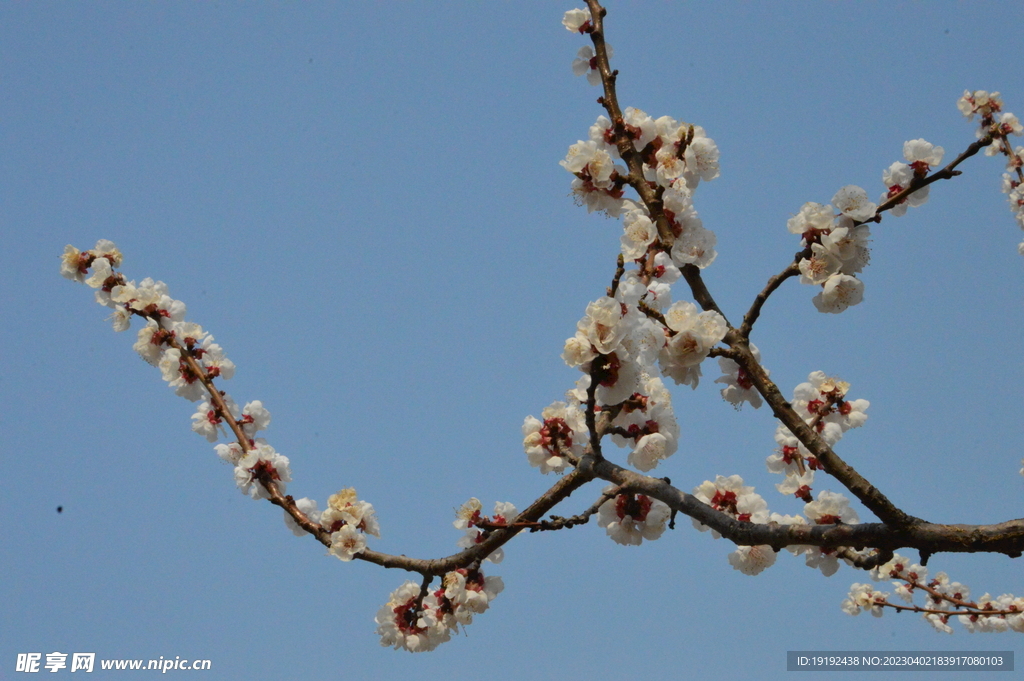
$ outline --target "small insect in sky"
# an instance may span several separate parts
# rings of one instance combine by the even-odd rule
[[[56,508],[58,514],[62,513],[63,509],[63,507],[62,506],[58,506],[57,509]]]

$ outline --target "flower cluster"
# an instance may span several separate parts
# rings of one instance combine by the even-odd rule
[[[242,492],[257,500],[270,498],[271,494],[266,485],[271,482],[282,495],[286,490],[286,483],[291,481],[290,463],[288,458],[280,454],[261,437],[248,443],[247,448],[243,449],[238,443],[220,444],[214,447],[221,459],[233,465],[235,483]]]
[[[625,492],[616,495],[602,504],[599,509],[599,526],[605,528],[608,535],[615,542],[624,545],[640,545],[644,539],[655,540],[663,534],[671,513],[669,507],[664,503],[644,495]],[[604,489],[605,493],[611,492],[617,488],[613,485]]]
[[[701,376],[701,364],[728,331],[724,318],[715,311],[699,312],[694,304],[682,301],[669,305],[662,314],[647,315],[642,309],[662,308],[670,299],[669,283],[679,277],[679,271],[662,252],[653,261],[660,264],[661,281],[656,276],[646,285],[634,269],[623,275],[615,294],[590,303],[583,318],[578,322],[576,335],[566,341],[562,358],[583,373],[574,390],[568,392],[569,403],[558,402],[545,409],[543,422],[531,416],[523,423],[524,443],[530,463],[545,472],[563,470],[569,458],[581,456],[587,433],[583,413],[592,385],[596,407],[611,416],[611,433],[617,445],[633,449],[627,462],[646,473],[677,450],[680,430],[674,416],[670,394],[659,377],[651,376],[659,371],[677,383],[696,387]]]
[[[655,119],[640,109],[628,107],[623,114],[621,129],[642,161],[644,180],[659,188],[671,229],[681,244],[671,255],[678,265],[691,262],[705,268],[715,257],[715,235],[703,227],[693,206],[692,197],[701,180],[709,181],[719,176],[719,149],[701,126],[690,125],[667,116]],[[616,126],[602,114],[589,129],[589,139],[572,144],[560,165],[574,175],[572,194],[591,211],[602,211],[615,218],[626,212],[635,212],[638,216],[650,218],[645,206],[623,196],[628,170],[615,162],[623,159],[616,141]],[[584,48],[588,61],[584,63],[584,50],[576,60],[576,70],[581,72],[586,63],[589,75],[597,73],[590,65],[595,58],[589,48]],[[636,248],[636,238],[630,237],[630,248]],[[624,237],[624,256],[630,258]]]
[[[601,76],[597,69],[597,59],[593,47],[588,45],[580,48],[572,64],[573,73],[577,76],[586,75],[589,84],[596,86],[601,85]],[[569,32],[585,34],[593,31],[592,19],[589,9],[575,9],[565,13],[562,23]],[[610,45],[606,45],[607,53],[610,59],[614,52]]]
[[[909,603],[913,601],[914,584],[923,583],[927,578],[927,569],[921,565],[912,563],[904,557],[894,553],[892,558],[887,562],[877,566],[870,571],[871,579],[876,582],[888,579],[900,579],[905,581],[893,582],[897,589],[897,593],[905,602]],[[955,583],[950,584],[942,572],[943,577],[941,581],[947,587],[951,587],[950,595],[959,594],[957,598],[967,595],[968,591],[964,587],[961,594],[962,585]]]
[[[669,291],[657,281],[645,288],[633,271],[622,279],[614,297],[606,297],[588,305],[585,317],[578,322],[576,335],[566,341],[563,357],[568,365],[579,368],[583,374],[568,394],[569,404],[557,402],[545,410],[543,422],[531,416],[524,423],[524,444],[532,465],[540,466],[543,472],[563,470],[568,457],[580,455],[586,438],[583,410],[593,386],[595,406],[610,417],[610,432],[617,446],[632,448],[627,462],[642,471],[650,471],[678,449],[679,427],[674,415],[670,394],[659,377],[653,376],[658,370],[676,382],[696,387],[701,376],[701,364],[726,333],[726,321],[715,311],[699,312],[693,303],[680,301],[669,306],[662,315],[647,315],[641,311],[640,301],[650,296],[652,306],[669,299]]]
[[[767,503],[760,495],[754,492],[754,487],[744,485],[742,477],[738,475],[726,476],[719,475],[714,482],[707,480],[693,490],[694,496],[705,504],[742,522],[765,523],[769,518]],[[695,528],[703,532],[711,529],[694,518],[692,521]],[[716,539],[721,536],[716,530],[710,530]]]
[[[818,525],[853,524],[860,522],[857,514],[850,506],[849,500],[841,494],[825,491],[820,494],[818,499],[805,504],[803,514],[807,517],[771,514],[769,522],[781,525],[806,524],[812,523]],[[824,576],[829,577],[838,572],[840,556],[846,562],[852,564],[852,556],[833,548],[826,548],[810,545],[789,545],[786,549],[795,556],[803,555],[807,566],[813,569],[818,569]]]
[[[718,362],[723,375],[714,381],[727,386],[721,390],[722,398],[729,402],[738,410],[744,402],[749,402],[755,410],[762,405],[762,398],[755,388],[746,370],[734,360],[726,357],[719,357]],[[761,359],[760,352],[754,344],[750,342],[749,347],[755,360],[760,363]],[[770,374],[769,370],[764,370],[766,375]]]
[[[887,602],[888,594],[874,589],[870,584],[856,583],[851,586],[848,597],[842,602],[841,607],[844,612],[851,615],[856,615],[863,611],[870,611],[873,616],[881,617],[883,613],[883,607]]]
[[[708,356],[712,348],[724,338],[727,328],[725,320],[719,313],[712,311],[699,312],[694,304],[682,301],[672,305],[665,313],[666,326],[670,329],[670,335],[659,355],[662,374],[672,378],[677,384],[689,385],[695,389],[701,376],[700,365]]]
[[[291,480],[290,461],[256,433],[269,427],[272,417],[261,401],[250,402],[240,409],[230,395],[213,387],[214,378],[231,378],[235,368],[209,334],[198,325],[184,320],[185,304],[170,297],[165,284],[146,279],[139,283],[128,281],[112,268],[121,264],[123,257],[112,242],[101,239],[93,250],[83,252],[68,245],[62,257],[61,273],[67,278],[84,283],[95,289],[97,302],[114,310],[114,329],[120,331],[129,328],[131,316],[142,317],[147,323],[139,332],[135,348],[142,358],[160,369],[164,379],[180,395],[199,404],[192,417],[192,430],[212,443],[225,433],[225,421],[230,421],[237,441],[214,446],[217,456],[234,467],[234,479],[238,488],[253,499],[271,498],[270,484],[282,496]],[[315,501],[304,498],[296,502],[299,510],[329,533],[332,541],[328,552],[347,562],[366,548],[365,535],[381,536],[372,505],[356,498],[355,490],[350,488],[331,496],[326,510],[320,512]],[[293,533],[300,535],[308,533],[286,511],[285,523]]]
[[[983,90],[973,91],[966,90],[957,103],[958,108],[968,120],[973,120],[975,115],[979,116],[979,126],[976,130],[976,137],[980,140],[990,135],[994,138],[1004,138],[1008,135],[1012,134],[1020,136],[1024,132],[1024,128],[1016,115],[1002,110],[1004,105],[999,92],[988,92]],[[1001,151],[998,147],[986,149],[986,155],[995,155]]]
[[[570,147],[566,157],[560,164],[577,177],[572,184],[573,195],[591,211],[604,211],[614,217],[619,217],[624,206],[622,186],[628,173],[625,168],[614,164],[613,158],[608,149],[593,141],[580,141]]]
[[[109,294],[109,288],[107,280],[111,278],[110,287],[122,280],[113,273],[113,267],[119,267],[123,261],[123,254],[119,251],[114,243],[105,239],[97,240],[95,248],[83,252],[69,244],[61,257],[61,273],[65,278],[81,283],[85,283],[94,289],[99,289],[105,294]],[[105,297],[98,293],[96,301],[108,306]],[[94,269],[93,275],[89,275],[89,268]],[[101,260],[106,262],[97,262]]]
[[[483,541],[488,535],[488,531],[500,527],[510,526],[518,516],[518,512],[515,506],[508,502],[496,502],[493,517],[481,515],[481,502],[476,498],[471,498],[456,511],[457,518],[453,524],[458,530],[462,530],[466,533],[456,544],[461,548],[470,548]],[[505,556],[502,548],[498,548],[484,559],[496,564],[501,562]]]
[[[877,590],[868,584],[855,583],[841,607],[847,614],[856,615],[864,610],[879,618],[887,607],[897,611],[921,612],[923,618],[938,631],[946,633],[954,632],[949,623],[954,616],[966,630],[972,633],[1004,632],[1010,630],[1024,633],[1024,599],[1007,593],[996,598],[986,593],[975,601],[969,600],[970,588],[958,582],[951,581],[946,573],[940,572],[929,581],[927,569],[895,553],[892,559],[870,571],[874,582],[891,579],[897,595],[906,605],[890,602],[890,593]],[[914,605],[914,599],[917,594],[924,594],[924,605]]]
[[[832,199],[836,207],[811,202],[805,203],[797,214],[787,221],[788,231],[802,236],[801,245],[810,253],[798,262],[802,283],[817,286],[823,290],[811,300],[821,313],[839,313],[863,300],[863,284],[856,276],[869,261],[868,243],[870,231],[867,225],[862,223],[874,217],[878,206],[868,200],[865,190],[852,185],[841,188]]]
[[[412,581],[406,581],[397,589],[391,593],[388,602],[380,608],[375,618],[377,625],[377,634],[381,636],[381,645],[385,647],[389,646],[411,652],[423,652],[432,650],[442,643],[450,640],[450,631],[436,616],[439,606],[436,594],[422,595],[420,587]]]
[[[66,246],[62,259],[61,272],[66,278],[83,283],[95,289],[96,302],[113,310],[112,320],[114,329],[120,332],[130,328],[131,316],[139,316],[146,320],[146,326],[139,331],[135,349],[145,361],[160,368],[164,378],[177,394],[193,402],[201,399],[208,393],[203,383],[217,377],[228,379],[233,376],[235,367],[212,337],[198,325],[184,320],[186,304],[170,297],[165,283],[148,278],[139,283],[128,281],[113,268],[121,265],[123,256],[113,243],[107,240],[99,240],[93,250],[82,252],[70,245]]]
[[[680,431],[672,410],[671,395],[659,377],[652,377],[643,382],[642,392],[634,393],[634,397],[626,401],[612,421],[611,437],[615,445],[632,449],[627,458],[627,463],[640,471],[647,472],[654,469],[660,462],[675,453],[678,447]]]
[[[584,452],[589,434],[584,424],[587,404],[608,417],[608,432],[618,446],[631,449],[627,463],[646,473],[678,449],[679,431],[668,393],[658,374],[695,388],[702,376],[701,365],[729,330],[725,319],[716,310],[701,311],[691,302],[672,301],[671,285],[682,277],[681,267],[707,268],[716,258],[714,233],[704,228],[691,199],[700,182],[719,177],[719,149],[702,128],[665,116],[656,119],[637,108],[627,107],[616,122],[603,115],[589,128],[588,139],[572,144],[561,165],[575,176],[571,190],[582,205],[623,219],[621,249],[624,266],[606,297],[589,303],[573,337],[566,341],[562,358],[584,374],[567,396],[568,403],[556,403],[546,410],[543,421],[529,416],[524,424],[524,446],[531,464],[546,472],[560,472]],[[627,157],[640,166],[645,184],[656,191],[661,207],[656,219],[646,203],[625,197],[625,189],[635,181],[621,162]],[[562,22],[570,32],[588,33],[593,30],[590,10],[578,9],[566,13]],[[596,55],[589,47],[580,51],[573,70],[599,83]],[[750,394],[737,399],[756,400]]]
[[[182,302],[171,298],[165,283],[147,278],[140,282],[130,281],[114,269],[123,263],[123,255],[111,241],[101,239],[92,250],[81,251],[68,244],[61,258],[61,272],[66,278],[83,283],[95,289],[96,302],[113,310],[112,320],[115,331],[128,330],[133,316],[145,319],[145,326],[139,330],[134,349],[148,363],[159,368],[163,378],[178,396],[200,404],[192,418],[192,430],[214,443],[223,430],[225,419],[230,419],[239,429],[243,439],[226,445],[218,445],[214,448],[220,457],[234,466],[234,479],[240,490],[254,499],[264,499],[270,496],[264,483],[273,483],[283,495],[291,476],[289,460],[256,434],[270,425],[270,414],[259,401],[250,402],[241,410],[228,394],[212,387],[215,378],[231,379],[236,368],[210,334],[197,324],[185,321],[186,305]]]
[[[256,432],[268,429],[271,419],[269,411],[263,405],[261,401],[254,401],[247,404],[241,411],[229,395],[222,394],[222,400],[229,414],[241,428],[247,439],[254,440]],[[200,403],[192,417],[192,430],[205,437],[211,443],[216,442],[224,433],[224,418],[216,403],[208,397]]]
[[[569,459],[581,457],[586,439],[586,428],[583,414],[578,404],[568,405],[563,402],[556,402],[542,410],[542,421],[532,416],[527,416],[522,427],[524,446],[530,466],[538,467],[544,475],[551,472],[561,473],[569,463]]]
[[[739,475],[725,476],[718,475],[714,482],[706,481],[693,490],[694,496],[707,505],[740,521],[762,524],[775,521],[777,514],[769,514],[767,504],[761,496],[755,493],[753,487],[744,485],[743,480]],[[776,562],[776,552],[771,546],[758,545],[756,546],[740,546],[729,555],[728,559],[733,568],[747,575],[756,575]],[[693,518],[693,526],[701,532],[711,529]],[[716,531],[710,530],[716,540],[722,536]]]
[[[968,120],[972,120],[975,115],[979,115],[979,126],[976,130],[976,135],[979,140],[991,136],[993,142],[985,148],[985,153],[990,156],[1001,153],[1007,157],[1007,172],[1003,174],[1002,191],[1007,194],[1011,210],[1018,225],[1024,230],[1024,147],[1012,147],[1008,139],[1009,135],[1021,136],[1024,132],[1024,127],[1014,114],[1003,111],[1003,103],[999,92],[973,91],[967,90],[958,101],[958,108]],[[1018,251],[1024,256],[1024,241],[1018,247]]]
[[[358,499],[355,488],[346,488],[329,497],[328,506],[319,517],[319,523],[326,531],[331,533],[331,545],[328,551],[343,561],[350,561],[356,555],[366,549],[365,535],[380,537],[379,526],[373,507],[370,503]]]
[[[940,164],[944,154],[944,148],[933,145],[922,139],[905,142],[903,150],[906,163],[895,162],[883,172],[882,181],[887,191],[880,197],[880,204],[898,196],[910,189],[911,185],[926,178],[931,168]],[[891,214],[898,217],[904,215],[909,207],[919,207],[928,200],[930,185],[925,185],[901,197],[891,209]]]
[[[780,446],[766,460],[768,471],[785,475],[785,480],[775,486],[780,493],[801,499],[805,502],[804,514],[811,523],[821,525],[858,523],[859,519],[846,497],[841,494],[828,491],[821,492],[816,500],[812,495],[814,471],[823,469],[820,462],[784,424],[778,424],[774,438]],[[797,385],[790,403],[793,409],[830,446],[834,445],[848,429],[862,426],[867,420],[866,409],[871,405],[866,399],[846,400],[849,383],[816,371],[808,375],[808,381]],[[795,555],[804,555],[807,566],[820,570],[827,577],[838,571],[840,554],[837,550],[810,546],[794,545],[786,548]],[[781,524],[807,523],[803,517],[772,514],[771,521]]]
[[[830,446],[836,444],[847,430],[865,425],[867,417],[866,410],[871,404],[865,399],[849,400],[845,399],[850,384],[827,375],[820,371],[814,371],[808,377],[808,381],[800,384],[795,388],[791,406],[819,435]],[[815,470],[820,470],[821,466],[817,459],[796,437],[786,426],[780,423],[776,428],[775,439],[779,446],[766,460],[768,471],[785,475],[785,481],[776,485],[780,493],[810,501]]]
[[[421,587],[411,581],[407,581],[390,595],[389,601],[378,611],[375,619],[382,646],[414,652],[423,652],[432,650],[458,632],[459,625],[465,626],[471,623],[474,615],[486,611],[491,601],[505,588],[500,577],[485,577],[480,570],[459,569],[445,574],[439,588],[431,591],[428,587]]]

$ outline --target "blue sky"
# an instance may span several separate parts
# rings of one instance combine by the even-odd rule
[[[319,499],[350,485],[376,507],[383,533],[374,549],[434,558],[455,551],[454,509],[471,496],[525,506],[554,481],[528,467],[521,445],[521,420],[560,398],[578,376],[558,356],[589,301],[601,296],[613,273],[621,225],[573,206],[561,160],[599,114],[597,92],[569,70],[582,41],[558,23],[567,6],[548,3],[155,4],[39,2],[0,5],[1,193],[8,270],[0,299],[0,438],[7,481],[0,502],[0,677],[12,676],[17,652],[95,652],[99,658],[211,658],[214,678],[373,678],[410,673],[459,679],[615,678],[646,675],[781,678],[787,650],[1023,650],[1015,636],[939,635],[913,615],[850,618],[838,609],[851,584],[866,577],[848,568],[827,579],[785,553],[771,570],[751,579],[729,568],[727,543],[681,526],[642,548],[615,546],[596,525],[514,540],[499,567],[507,588],[467,631],[428,656],[379,648],[372,617],[406,575],[324,556],[321,545],[289,534],[277,509],[239,494],[229,469],[189,427],[192,412],[131,349],[135,333],[115,335],[88,291],[59,277],[58,257],[68,242],[84,249],[107,237],[123,250],[127,277],[163,279],[239,367],[225,388],[241,403],[260,398],[274,416],[266,438],[293,462],[291,494]],[[739,319],[754,295],[799,247],[785,223],[807,201],[826,202],[847,183],[881,193],[881,170],[901,158],[903,141],[922,137],[956,155],[975,138],[954,104],[965,88],[1000,90],[1009,110],[1024,114],[1024,74],[1019,67],[1023,10],[1017,3],[715,3],[610,4],[607,26],[623,104],[702,125],[721,148],[721,178],[701,186],[694,200],[720,251],[704,278],[730,319]],[[842,441],[838,452],[908,512],[938,522],[990,523],[1021,516],[1024,262],[1015,250],[1020,237],[999,188],[1002,162],[982,156],[965,163],[963,177],[935,186],[927,205],[875,226],[863,304],[837,316],[816,313],[810,288],[791,281],[770,301],[752,337],[784,393],[818,369],[851,382],[851,397],[871,400],[868,424]],[[710,365],[699,389],[674,391],[681,450],[658,471],[686,491],[717,474],[741,474],[779,513],[797,513],[800,505],[777,494],[763,462],[774,446],[771,414],[723,403]],[[1019,563],[1002,556],[935,556],[929,566],[971,586],[974,595],[1024,592]],[[578,513],[600,493],[595,484],[555,512]]]

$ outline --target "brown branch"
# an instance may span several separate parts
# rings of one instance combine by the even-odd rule
[[[875,216],[865,222],[880,221],[882,213],[894,207],[905,200],[909,195],[922,188],[940,180],[951,179],[961,174],[961,171],[955,170],[957,166],[986,147],[993,143],[993,136],[989,135],[972,144],[948,165],[926,177],[915,176],[907,187],[891,197],[878,206]],[[796,255],[793,261],[780,273],[770,278],[764,289],[758,293],[745,316],[739,331],[741,336],[748,339],[754,324],[757,320],[764,304],[772,293],[779,288],[784,281],[799,274],[799,261],[810,256],[809,247]],[[864,222],[855,222],[855,224],[864,224]]]
[[[570,517],[552,516],[549,520],[531,521],[521,521],[517,518],[515,522],[508,524],[508,526],[529,530],[530,532],[545,531],[551,531],[570,528],[580,525],[587,524],[592,516],[597,513],[602,505],[619,494],[623,490],[618,485],[603,493],[591,506],[581,513]],[[488,522],[480,522],[475,525],[488,530],[500,529],[506,526]]]
[[[247,453],[252,449],[242,427],[230,412],[221,393],[188,348],[181,344],[177,338],[170,336],[166,342],[173,348],[179,350],[181,358],[198,378],[206,390],[219,415],[228,425],[243,451]]]
[[[749,379],[772,409],[773,413],[821,463],[825,471],[842,484],[884,523],[901,527],[913,523],[924,522],[900,510],[879,490],[836,454],[828,444],[797,414],[761,365],[753,356],[746,339],[741,336],[737,330],[732,329],[725,335],[725,340],[739,356],[735,359],[746,371]]]
[[[837,550],[836,553],[837,557],[848,561],[855,567],[865,570],[869,570],[889,562],[893,557],[893,551],[889,550],[877,550],[868,555],[864,555],[851,549],[845,547]]]
[[[641,299],[638,303],[638,309],[648,317],[660,323],[660,325],[670,331],[672,330],[668,328],[668,324],[663,314],[663,313],[652,308]]]
[[[517,522],[505,527],[499,527],[480,543],[457,554],[438,559],[415,559],[404,556],[395,556],[367,549],[353,557],[389,568],[399,568],[422,573],[426,579],[428,575],[439,575],[477,563],[510,540],[524,529],[548,529],[532,527],[536,521],[577,489],[594,478],[575,469],[560,480],[517,517]],[[235,435],[238,443],[247,453],[250,449],[249,440],[239,423],[231,414],[221,393],[189,350],[172,336],[167,339],[167,344],[179,351],[183,360],[202,383],[215,407]],[[331,533],[312,521],[297,506],[292,496],[282,494],[276,482],[267,475],[258,473],[257,480],[267,490],[268,500],[288,513],[299,526],[328,548],[332,545]],[[607,497],[604,493],[598,502],[576,519],[575,524],[585,523]],[[596,432],[596,426],[591,422],[592,432]],[[595,381],[591,394],[597,388]],[[589,418],[593,422],[593,410]]]
[[[621,278],[625,272],[624,261],[624,256],[620,253],[617,259],[617,265],[615,273],[613,277],[612,283],[607,292],[608,297],[615,297],[619,284]]]
[[[675,240],[670,223],[664,212],[660,192],[651,186],[644,178],[642,155],[635,147],[631,138],[626,130],[622,112],[618,102],[615,84],[618,72],[611,70],[604,36],[603,21],[606,11],[597,0],[586,0],[591,13],[593,29],[589,33],[595,49],[597,69],[601,76],[604,94],[599,101],[609,114],[616,147],[629,170],[627,182],[637,193],[657,227],[662,250],[669,251]],[[691,264],[685,264],[681,270],[697,303],[706,311],[712,310],[722,315],[728,321],[726,316],[715,302],[702,279],[699,268]]]
[[[910,185],[878,206],[874,220],[880,219],[881,213],[892,208],[914,192],[939,180],[950,179],[961,174],[961,171],[954,170],[957,166],[968,158],[975,155],[982,149],[990,145],[993,141],[992,135],[988,135],[972,144],[952,162],[945,167],[924,178],[919,178],[915,176]]]
[[[850,547],[856,549],[874,548],[883,551],[894,551],[901,548],[912,548],[930,554],[940,552],[969,553],[983,552],[1004,554],[1016,558],[1024,554],[1024,518],[988,525],[938,524],[923,521],[901,526],[878,523],[823,525],[795,524],[791,525],[761,524],[740,521],[705,504],[691,494],[684,493],[664,480],[642,475],[608,461],[592,462],[594,476],[620,485],[624,491],[641,493],[664,502],[674,511],[684,514],[716,531],[738,545],[769,545],[778,550],[788,546],[809,545],[825,548]]]
[[[769,279],[764,289],[758,293],[748,311],[744,316],[742,324],[739,329],[739,333],[744,339],[748,339],[753,326],[759,317],[763,306],[767,300],[786,280],[799,274],[799,262],[810,255],[808,248],[796,254],[794,261],[779,273]]]
[[[487,529],[493,529],[483,541],[456,554],[436,559],[419,559],[401,555],[394,555],[367,549],[352,557],[387,568],[396,568],[427,575],[441,576],[452,571],[478,563],[526,529],[534,531],[533,527],[540,518],[582,486],[593,480],[594,476],[576,469],[562,478],[521,513],[512,524]],[[259,477],[260,482],[266,489],[271,503],[284,509],[299,525],[327,547],[331,547],[331,533],[314,523],[297,508],[292,497],[282,495],[276,483],[269,478]],[[605,499],[606,495],[602,495],[601,499],[585,512],[588,518]]]
[[[874,605],[891,607],[898,611],[905,611],[941,615],[946,622],[950,616],[965,616],[974,618],[989,617],[997,617],[1001,618],[1022,614],[1018,609],[1003,609],[999,610],[982,608],[976,601],[968,601],[942,592],[926,584],[902,575],[893,575],[893,579],[899,579],[907,583],[910,591],[920,590],[928,594],[933,602],[944,601],[960,609],[956,610],[948,610],[913,605],[904,605],[883,601],[873,601]]]
[[[400,555],[393,555],[368,549],[354,556],[354,558],[385,567],[401,569],[426,575],[436,575],[441,576],[448,572],[465,567],[486,557],[509,541],[526,528],[513,525],[495,530],[479,544],[447,557],[435,559],[418,559]],[[566,475],[522,512],[517,517],[516,523],[525,523],[536,521],[578,489],[593,479],[593,474],[577,469]]]
[[[993,525],[939,525],[912,518],[895,508],[873,487],[859,497],[880,516],[884,523],[819,525],[754,524],[740,521],[673,487],[667,478],[659,479],[641,475],[603,459],[600,455],[600,440],[610,426],[609,414],[596,412],[596,383],[593,379],[588,394],[588,426],[591,430],[591,441],[577,468],[565,476],[523,511],[512,525],[490,528],[481,542],[461,552],[439,559],[415,559],[366,549],[353,557],[388,568],[397,568],[422,574],[427,585],[431,575],[441,575],[459,568],[474,568],[486,557],[524,530],[553,529],[587,522],[606,500],[621,492],[642,493],[666,503],[674,514],[683,513],[739,545],[769,545],[777,550],[791,545],[809,545],[838,550],[863,568],[880,561],[892,550],[907,547],[919,550],[924,558],[938,552],[996,552],[1019,558],[1024,550],[1024,518]],[[744,365],[755,384],[778,416],[833,475],[856,494],[867,483],[833,453],[808,424],[803,423],[751,355],[747,342],[732,328],[726,338],[730,349],[719,351]],[[170,335],[162,341],[181,352],[181,359],[202,383],[219,415],[227,422],[244,451],[251,449],[242,425],[231,414],[219,390],[188,347]],[[582,514],[567,519],[555,517],[543,522],[539,519],[581,487],[597,477],[612,482],[618,487],[605,493]],[[266,489],[270,502],[284,509],[297,523],[323,545],[331,546],[331,534],[302,513],[291,496],[284,496],[268,471],[256,471],[257,481]],[[861,557],[851,553],[850,549],[876,548],[876,556]]]
[[[606,356],[600,354],[592,360],[589,375],[591,380],[587,390],[587,398],[585,414],[585,422],[590,436],[589,447],[593,456],[599,458],[603,457],[600,440],[602,436],[597,426],[596,419],[597,406],[596,401],[596,392],[598,384],[598,377],[599,366],[598,362],[602,361]]]
[[[702,277],[700,268],[695,265],[687,263],[683,265],[680,269],[691,290],[694,299],[701,307],[705,311],[714,311],[722,316],[730,330],[734,327],[729,323],[727,317],[717,304],[705,284]]]
[[[644,179],[643,162],[640,152],[635,149],[632,139],[626,131],[622,111],[618,102],[615,85],[618,73],[610,68],[608,52],[604,34],[603,20],[607,12],[596,0],[586,0],[591,14],[592,29],[589,34],[594,46],[596,67],[601,77],[604,94],[598,101],[606,110],[610,118],[616,148],[629,171],[626,181],[637,193],[657,227],[662,248],[667,251],[672,248],[675,238],[668,220],[663,211],[661,200],[657,192]]]
[[[331,533],[318,524],[310,520],[296,505],[292,496],[286,496],[282,495],[275,481],[260,476],[259,480],[268,493],[270,502],[280,507],[291,516],[300,527],[312,535],[315,539],[329,548],[332,544]]]

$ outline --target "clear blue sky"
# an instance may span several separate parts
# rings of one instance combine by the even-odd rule
[[[1017,635],[938,635],[914,615],[850,618],[838,609],[852,582],[868,580],[848,567],[827,579],[785,553],[768,572],[752,579],[730,569],[727,542],[681,527],[642,548],[615,546],[596,525],[513,541],[498,568],[507,588],[467,632],[429,655],[380,649],[372,616],[407,575],[325,556],[321,545],[289,534],[277,509],[239,494],[228,468],[189,427],[192,412],[131,349],[135,332],[115,336],[89,291],[58,276],[61,249],[111,238],[124,251],[127,277],[162,279],[239,367],[225,387],[240,403],[260,398],[274,416],[267,438],[293,462],[292,494],[320,499],[350,485],[376,507],[384,535],[373,548],[420,557],[446,556],[456,549],[453,509],[472,496],[524,506],[554,481],[528,467],[521,445],[521,421],[563,395],[578,375],[558,358],[588,302],[601,296],[613,273],[621,225],[574,207],[560,160],[600,113],[596,90],[570,72],[582,40],[559,25],[566,6],[550,3],[238,4],[36,2],[0,5],[0,192],[6,271],[0,302],[0,434],[5,480],[0,506],[0,678],[12,677],[16,652],[95,652],[99,658],[208,657],[217,679],[376,678],[522,679],[656,677],[784,678],[787,649],[1024,650]],[[1020,3],[746,3],[610,4],[607,26],[623,104],[702,125],[721,148],[722,177],[701,187],[695,202],[721,253],[705,279],[733,321],[799,247],[785,222],[806,201],[828,202],[839,187],[855,183],[879,195],[882,169],[901,158],[903,141],[922,137],[956,155],[975,138],[954,104],[965,88],[1000,90],[1009,110],[1024,115]],[[810,288],[790,281],[769,303],[752,339],[786,393],[815,369],[838,375],[872,403],[866,428],[846,434],[839,453],[909,512],[937,522],[993,522],[1022,516],[1024,263],[1016,251],[1020,237],[999,188],[1002,161],[981,157],[966,163],[964,177],[935,186],[926,206],[875,226],[863,304],[837,316],[816,313]],[[711,365],[699,390],[675,390],[681,450],[657,471],[686,491],[717,474],[741,474],[779,513],[797,513],[801,504],[777,494],[763,461],[773,448],[774,422],[765,410],[736,412],[719,398]],[[974,595],[1024,592],[1019,559],[939,555],[929,565],[971,586]],[[578,513],[600,493],[596,484],[556,511]]]

